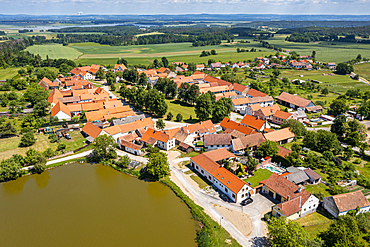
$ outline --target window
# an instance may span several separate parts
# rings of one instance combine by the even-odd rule
[[[228,190],[229,189],[225,188],[225,192],[228,192]]]
[[[201,170],[201,173],[204,174],[204,170]]]
[[[235,198],[235,194],[232,194],[232,197]]]
[[[242,199],[244,196],[244,194],[242,194],[241,197]]]

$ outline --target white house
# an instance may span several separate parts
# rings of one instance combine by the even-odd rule
[[[232,144],[232,139],[231,134],[208,134],[203,136],[204,144],[204,146],[207,150],[224,148],[229,149],[231,148]]]
[[[358,206],[359,207],[360,211],[356,213],[358,214],[361,213],[370,212],[370,202],[369,202],[361,191],[357,191],[349,193],[336,195],[328,197],[324,197],[323,200],[323,207],[332,215],[337,218],[338,217],[346,214],[352,210],[356,210]]]
[[[71,118],[71,113],[67,106],[61,102],[59,101],[51,110],[51,115],[52,117],[56,117],[60,120],[70,120]]]
[[[221,191],[229,197],[232,201],[237,203],[254,195],[255,191],[242,180],[218,164],[217,162],[223,160],[235,159],[237,157],[235,155],[230,153],[224,148],[204,153],[191,158],[191,166]]]
[[[140,141],[143,143],[148,144],[159,147],[161,149],[167,150],[167,151],[175,147],[175,139],[174,137],[170,138],[171,137],[167,134],[161,131],[157,131],[151,128],[148,128],[147,130],[141,138]]]

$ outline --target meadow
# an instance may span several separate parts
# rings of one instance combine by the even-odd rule
[[[27,48],[26,51],[30,51],[29,52],[34,54],[38,54],[44,59],[45,59],[47,55],[52,59],[64,58],[74,60],[72,59],[77,59],[82,53],[70,47],[64,46],[61,44],[54,44],[50,45],[35,45]]]
[[[364,78],[370,81],[370,63],[361,63],[363,64],[359,64],[352,66],[354,67],[355,73]]]
[[[11,67],[4,69],[0,68],[0,80],[2,80],[11,79],[17,75],[18,75],[18,70],[21,68],[15,67]]]
[[[298,43],[285,41],[286,35],[275,35],[275,37],[267,40],[268,43],[284,49],[284,50],[288,49],[292,51],[296,51],[299,55],[311,55],[312,51],[316,51],[316,60],[323,62],[334,62],[338,63],[351,60],[356,58],[359,53],[364,57],[370,58],[370,44],[344,43],[346,42],[330,42],[308,43]]]

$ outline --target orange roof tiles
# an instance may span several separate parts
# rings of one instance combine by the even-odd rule
[[[295,95],[284,92],[282,92],[278,97],[277,99],[281,101],[287,102],[294,105],[298,106],[302,108],[306,108],[311,102],[311,101],[300,97]]]
[[[232,99],[233,106],[234,105],[238,105],[249,104],[250,102],[249,98],[245,97],[246,98],[242,98]]]
[[[335,204],[339,211],[340,212],[344,212],[349,210],[353,210],[357,208],[358,205],[360,208],[370,206],[370,202],[369,202],[361,191],[354,191],[356,192],[351,192],[349,193],[336,195],[332,196],[333,201],[334,199]]]
[[[276,142],[292,138],[296,137],[295,136],[293,132],[291,132],[289,128],[285,128],[273,132],[267,133],[264,134],[265,138],[268,140]]]
[[[115,69],[116,70],[120,68],[120,69],[125,70],[128,68],[123,64],[115,64],[114,70]]]
[[[57,89],[53,89],[52,92],[51,91],[48,97],[47,101],[52,104],[53,103],[55,104],[59,102],[58,98],[63,98],[63,96],[61,92]]]
[[[277,205],[277,207],[281,209],[285,217],[287,217],[291,215],[300,211],[301,211],[302,204],[301,199],[302,201],[302,197],[300,196],[287,201],[286,201]]]
[[[268,95],[252,88],[246,93],[249,95],[253,97],[263,97],[268,96]]]
[[[157,131],[151,128],[148,128],[144,135],[142,136],[140,140],[144,142],[147,142],[149,138],[153,138],[160,141],[164,143],[166,143],[170,140],[169,135],[161,131]]]
[[[59,101],[51,110],[51,115],[54,117],[61,111],[70,116],[71,116],[71,114],[67,106]]]
[[[245,134],[246,135],[251,135],[249,134],[253,133],[254,129],[247,127],[236,122],[225,117],[221,122],[220,126],[225,129],[236,130],[237,130],[240,132]],[[226,131],[225,132],[226,134]]]
[[[260,119],[258,119],[249,115],[244,115],[246,116],[242,119],[241,123],[245,125],[253,128],[258,130],[262,130],[261,129],[265,123],[265,121]]]
[[[94,138],[95,139],[101,132],[103,130],[93,124],[88,122],[89,123],[86,123],[82,129],[83,132],[90,136]]]
[[[141,149],[142,147],[142,146],[132,143],[129,142],[125,140],[121,137],[119,139],[121,146],[127,147],[133,149],[137,151]]]
[[[292,116],[292,114],[284,111],[279,110],[277,111],[273,114],[273,117],[275,117],[286,120],[287,119]]]

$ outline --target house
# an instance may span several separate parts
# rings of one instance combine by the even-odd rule
[[[347,193],[345,194],[341,194],[323,198],[323,207],[332,215],[337,218],[338,217],[346,214],[352,210],[356,210],[358,206],[361,210],[356,214],[368,212],[370,211],[370,202],[369,202],[361,191],[356,191],[354,192]]]
[[[81,131],[83,136],[85,137],[88,142],[92,143],[98,136],[103,135],[107,135],[107,133],[103,130],[97,126],[89,122],[85,124]]]
[[[267,96],[263,97],[255,97],[251,98],[247,97],[243,98],[238,98],[232,99],[233,111],[238,113],[245,114],[251,113],[251,109],[250,106],[258,104],[261,106],[259,107],[264,107],[273,105],[273,98],[270,96]]]
[[[259,97],[264,97],[268,96],[268,95],[259,91],[255,89],[252,88],[248,90],[246,94],[246,96],[250,98]]]
[[[71,118],[71,113],[67,106],[61,102],[59,101],[51,110],[51,116],[54,117],[58,118],[58,120],[70,120]]]
[[[161,67],[160,69],[157,69],[157,73],[160,74],[167,74],[167,75],[171,73],[171,70],[168,68]]]
[[[211,63],[210,66],[211,69],[215,69],[220,70],[222,64],[220,63],[222,62],[217,62],[215,63]]]
[[[245,115],[241,122],[241,124],[247,127],[249,127],[254,129],[258,131],[258,132],[262,132],[265,128],[270,128],[270,126],[267,121],[262,120],[248,115]]]
[[[233,91],[237,92],[236,93],[236,94],[241,95],[246,95],[246,94],[248,91],[249,90],[248,87],[245,86],[237,83],[234,83],[233,86]]]
[[[196,66],[196,70],[204,70],[205,68],[204,64],[197,64]]]
[[[60,82],[56,81],[52,82],[52,81],[45,77],[38,83],[42,88],[46,89],[44,90],[54,89],[58,89],[60,85]]]
[[[253,116],[258,117],[254,115],[256,114],[255,113],[262,108],[260,105],[261,104],[254,104],[252,105],[247,105],[245,109],[245,113],[251,116]]]
[[[329,64],[328,62],[326,66],[330,69],[335,70],[336,68],[336,63],[332,62],[329,62]]]
[[[242,155],[244,154],[245,149],[249,148],[250,150],[254,150],[262,143],[266,140],[262,133],[257,133],[247,136],[245,136],[235,139],[232,140],[232,150],[235,154]]]
[[[253,112],[253,116],[259,119],[266,120],[270,120],[274,114],[278,111],[280,111],[280,107],[276,104],[262,108],[260,107],[259,109]],[[251,106],[253,107],[254,105]],[[252,108],[250,109],[253,110]]]
[[[284,128],[284,129],[277,130],[272,132],[266,133],[264,135],[267,140],[273,141],[278,143],[279,144],[283,144],[291,142],[294,138],[295,136],[293,132],[288,128]]]
[[[274,173],[266,180],[259,182],[263,185],[262,189],[262,193],[267,194],[280,203],[272,207],[272,214],[276,217],[284,216],[292,220],[299,218],[316,211],[316,210],[319,205],[319,199],[313,195],[291,182],[285,178]]]
[[[237,131],[242,133],[245,135],[249,135],[255,132],[255,131],[253,128],[244,126],[244,125],[238,123],[225,117],[221,122],[220,125],[224,131],[224,133],[231,133],[235,131],[233,130],[237,130]]]
[[[284,92],[282,92],[278,97],[277,99],[278,103],[282,104],[284,106],[295,109],[296,110],[306,110],[307,107],[311,107],[315,106],[313,102],[309,100],[302,98],[298,96],[294,95]]]
[[[224,148],[211,151],[196,156],[191,158],[191,167],[197,171],[203,176],[211,183],[230,198],[233,202],[238,203],[245,199],[249,198],[254,192],[253,188],[251,187],[242,180],[233,174],[217,163],[223,160],[235,159],[237,157],[235,155],[229,152]]]
[[[134,143],[127,141],[124,137],[120,137],[117,139],[117,143],[119,147],[119,148],[125,151],[135,155],[143,155],[143,151],[140,149],[142,149],[142,145],[138,145]]]
[[[194,148],[188,144],[183,142],[181,142],[178,144],[179,150],[180,150],[186,153],[190,153],[190,152],[194,151]]]
[[[202,121],[198,123],[184,126],[182,129],[186,134],[191,135],[195,135],[202,136],[206,134],[215,134],[216,132],[215,126],[214,125],[211,120],[206,120],[208,121]]]
[[[320,105],[316,105],[318,106],[308,107],[307,106],[306,111],[309,112],[316,113],[321,112],[323,111],[323,107]]]
[[[294,120],[295,119],[302,123],[305,121],[307,121],[307,116],[305,112],[303,111],[297,111],[290,113],[294,116]]]
[[[124,65],[126,64],[115,64],[114,71],[115,72],[122,72],[126,70],[128,68]]]
[[[285,178],[289,181],[297,185],[306,185],[309,181],[310,179],[306,173],[302,170],[299,170],[298,168],[298,170],[292,173],[286,174],[288,175],[282,176]]]
[[[278,125],[282,125],[283,124],[285,120],[294,119],[295,119],[295,116],[291,113],[286,112],[284,111],[278,110],[273,114],[271,118],[271,122]]]
[[[304,171],[307,175],[309,177],[311,185],[312,184],[316,184],[321,182],[321,176],[314,171],[309,168],[305,169]]]
[[[148,128],[144,135],[141,137],[140,141],[143,143],[147,144],[151,144],[152,146],[156,146],[167,151],[175,147],[175,139],[174,137],[170,138],[171,137],[167,134],[161,131],[157,131],[151,128]]]
[[[203,136],[204,147],[208,149],[208,150],[215,149],[223,148],[230,149],[232,144],[232,141],[231,134],[208,134]]]

